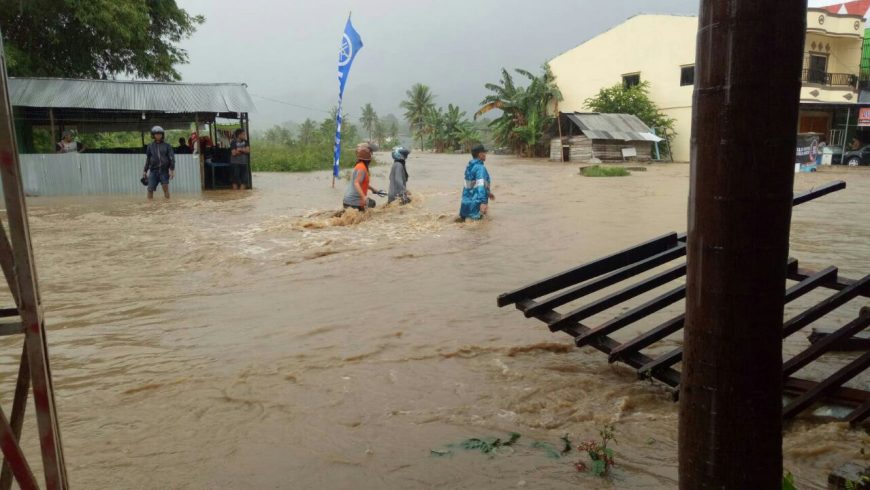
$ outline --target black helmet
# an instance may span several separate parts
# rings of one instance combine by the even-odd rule
[[[489,151],[482,144],[478,144],[473,147],[471,151],[473,158],[477,158],[478,157],[480,153],[486,153]]]

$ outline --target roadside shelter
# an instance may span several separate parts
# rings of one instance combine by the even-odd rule
[[[604,161],[617,162],[631,160],[636,161],[650,161],[656,157],[654,145],[664,140],[653,133],[650,128],[634,115],[574,112],[559,114],[563,138],[554,138],[551,142],[550,159],[556,161],[588,161],[594,158]]]
[[[244,84],[215,84],[40,78],[9,78],[9,89],[14,116],[25,190],[30,195],[77,195],[142,193],[139,181],[144,163],[144,147],[150,140],[150,128],[158,124],[166,130],[182,130],[200,143],[195,154],[176,154],[176,177],[172,186],[174,192],[193,193],[227,186],[230,172],[227,127],[240,127],[249,131],[249,112],[256,110]],[[49,132],[53,146],[67,129],[82,133],[139,132],[142,141],[120,148],[92,148],[83,153],[68,154],[36,153],[35,134]],[[250,168],[246,180],[251,187]]]

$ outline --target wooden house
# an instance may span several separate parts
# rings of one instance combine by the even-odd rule
[[[654,134],[650,128],[634,115],[623,114],[575,113],[560,113],[560,121],[563,137],[551,140],[550,160],[563,161],[582,162],[596,159],[607,162],[637,161],[648,162],[654,158],[656,144],[665,140]]]

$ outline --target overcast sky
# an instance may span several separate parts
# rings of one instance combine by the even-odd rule
[[[181,43],[190,54],[190,63],[179,68],[185,82],[246,82],[259,111],[251,116],[255,130],[285,121],[300,121],[308,117],[320,120],[337,101],[337,53],[348,11],[353,11],[353,21],[365,44],[355,61],[346,90],[345,109],[356,122],[362,105],[370,101],[381,115],[393,113],[401,117],[399,103],[410,86],[418,81],[430,86],[442,106],[452,102],[471,112],[487,93],[482,84],[499,80],[501,67],[536,69],[544,62],[639,13],[697,14],[699,0],[460,0],[176,0],[192,14],[205,14],[206,22],[192,38]],[[266,97],[310,108],[293,107],[259,98]]]

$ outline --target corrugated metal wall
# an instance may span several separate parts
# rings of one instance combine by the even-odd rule
[[[144,155],[134,154],[96,154],[80,153],[59,155],[55,154],[26,154],[20,155],[23,177],[23,183],[26,194],[32,196],[95,195],[102,194],[143,194],[146,190],[139,180],[144,166]],[[189,155],[176,155],[176,169],[175,178],[171,181],[170,190],[174,193],[201,193],[202,185],[199,160],[197,156]]]

